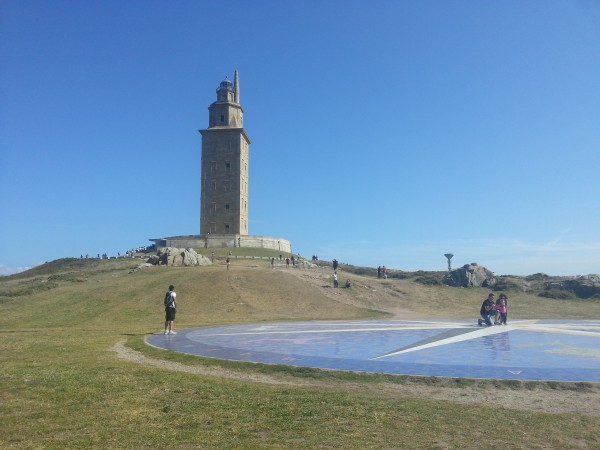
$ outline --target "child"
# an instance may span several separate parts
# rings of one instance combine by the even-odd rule
[[[501,294],[498,299],[496,303],[496,308],[498,311],[500,316],[499,319],[499,324],[507,325],[507,298],[505,294]]]

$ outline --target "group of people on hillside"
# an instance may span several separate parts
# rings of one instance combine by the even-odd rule
[[[290,262],[295,269],[296,265],[296,260],[292,254],[291,259],[290,257],[286,257],[285,260],[286,267],[289,268],[290,266]],[[271,258],[271,268],[274,268],[275,266],[275,258]],[[280,256],[280,260],[283,260],[282,256]]]
[[[156,247],[153,245],[151,246],[138,246],[140,247],[130,249],[125,252],[125,256],[130,257],[134,257],[136,253],[145,252],[150,249],[154,249]],[[106,253],[102,254],[98,253],[96,259],[114,259],[119,258],[122,256],[120,252],[117,252],[117,256],[110,256]],[[85,256],[81,254],[79,259],[87,259],[94,258],[89,256],[89,254],[85,254]]]
[[[480,326],[507,325],[507,317],[508,299],[506,295],[502,293],[496,301],[494,301],[495,294],[490,293],[487,298],[482,304],[480,311],[481,319],[478,319],[478,325]]]
[[[337,271],[334,271],[333,276],[333,286],[334,288],[338,288],[339,287],[339,283],[337,273]],[[346,280],[345,285],[344,287],[348,289],[351,287],[351,283],[350,280]]]

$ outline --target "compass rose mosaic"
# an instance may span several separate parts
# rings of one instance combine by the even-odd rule
[[[208,357],[241,361],[341,370],[395,374],[474,378],[600,382],[600,321],[516,320],[505,326],[482,327],[465,321],[454,321],[354,320],[340,321],[288,322],[235,325],[179,330],[177,335],[151,335],[147,340],[150,345],[179,352]]]

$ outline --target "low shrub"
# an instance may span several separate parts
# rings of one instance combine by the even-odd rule
[[[416,282],[425,285],[433,285],[437,286],[442,284],[443,277],[439,275],[435,274],[424,274],[426,275],[421,275],[416,277],[414,280]]]
[[[529,275],[525,277],[525,280],[528,281],[543,281],[549,279],[547,278],[551,278],[546,274],[542,273],[537,273],[535,274]]]
[[[513,279],[506,278],[500,277],[497,282],[493,288],[494,291],[509,291],[522,290],[523,287],[522,284]]]
[[[541,291],[537,296],[547,298],[553,299],[566,300],[577,298],[574,294],[568,291],[562,290],[553,289]]]

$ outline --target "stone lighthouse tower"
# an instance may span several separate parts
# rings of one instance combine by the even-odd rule
[[[207,129],[199,130],[202,136],[201,173],[200,230],[202,236],[216,235],[248,235],[248,180],[249,146],[251,142],[243,127],[243,109],[240,104],[240,97],[238,73],[236,69],[233,83],[226,77],[216,90],[217,100],[209,106],[209,123]]]
[[[220,83],[216,91],[217,99],[208,107],[209,113],[208,128],[199,131],[202,136],[201,171],[200,234],[175,236],[149,239],[155,243],[157,249],[169,247],[178,249],[199,248],[232,248],[239,247],[274,250],[281,253],[291,253],[291,242],[286,239],[267,236],[249,235],[248,224],[248,188],[249,146],[251,142],[243,127],[243,110],[240,104],[239,76],[236,69],[233,83],[227,78]]]

